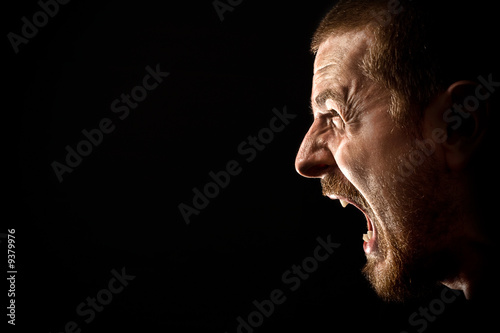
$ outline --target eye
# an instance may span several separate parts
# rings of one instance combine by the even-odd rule
[[[344,122],[340,114],[337,110],[333,109],[327,111],[330,113],[330,121],[333,127],[334,126],[339,128],[343,127],[344,123]]]
[[[341,118],[341,117],[338,111],[334,109],[331,109],[327,111],[330,112],[332,116],[333,117],[337,117]]]

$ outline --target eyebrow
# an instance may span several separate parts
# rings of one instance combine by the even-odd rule
[[[326,101],[330,99],[333,100],[339,104],[342,109],[347,110],[347,98],[345,94],[344,93],[340,93],[335,90],[331,89],[327,89],[318,94],[314,99],[314,106],[313,104],[311,100],[310,111],[314,114],[314,107],[315,105],[317,108],[321,108],[325,105]]]

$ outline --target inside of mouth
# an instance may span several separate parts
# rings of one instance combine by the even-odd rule
[[[373,228],[372,223],[370,219],[366,213],[365,212],[365,216],[367,221],[367,228],[368,230],[366,234],[363,234],[363,240],[368,243],[373,236]]]

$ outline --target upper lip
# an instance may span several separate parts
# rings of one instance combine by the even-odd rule
[[[359,209],[363,212],[365,212],[365,211],[361,206],[360,204],[353,201],[352,199],[335,195],[336,194],[331,194],[327,195],[330,199],[335,200],[342,200],[348,202],[348,203],[353,205]]]

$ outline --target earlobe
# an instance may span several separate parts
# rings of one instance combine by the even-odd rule
[[[451,85],[446,92],[450,104],[443,114],[443,120],[446,126],[447,138],[443,145],[447,165],[450,170],[455,171],[459,171],[464,169],[468,165],[470,160],[480,145],[487,127],[488,113],[488,105],[487,96],[484,92],[484,87],[475,82],[469,81],[458,81]]]

